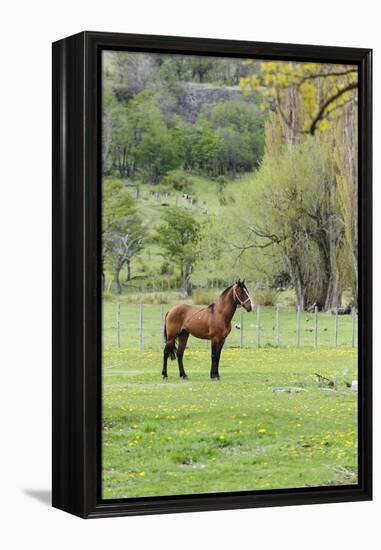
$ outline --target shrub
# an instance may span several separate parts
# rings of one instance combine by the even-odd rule
[[[277,304],[279,300],[279,293],[273,290],[268,289],[266,290],[260,290],[255,292],[254,295],[254,302],[257,304],[265,306],[273,306]]]
[[[297,303],[296,302],[296,298],[294,290],[288,289],[279,294],[279,302],[282,306],[287,307],[296,307]]]
[[[192,188],[192,181],[188,174],[183,170],[179,169],[177,170],[173,170],[168,172],[166,176],[162,178],[161,183],[163,185],[166,187],[170,187],[178,191],[190,193]]]
[[[217,289],[197,289],[195,290],[194,290],[192,298],[195,305],[208,305],[215,301],[218,296],[221,292]]]
[[[160,270],[160,274],[163,275],[171,275],[174,273],[174,269],[172,264],[165,260],[162,264]]]

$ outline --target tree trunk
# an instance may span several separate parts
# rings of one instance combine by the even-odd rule
[[[123,262],[119,261],[115,263],[114,268],[114,293],[120,295],[122,292],[122,287],[120,281],[120,272],[123,266]]]
[[[291,277],[294,282],[295,294],[296,292],[297,305],[301,305],[300,306],[303,311],[306,305],[305,302],[305,298],[306,290],[304,287],[300,274],[299,269],[295,269]]]
[[[186,296],[191,296],[192,294],[192,286],[191,277],[192,267],[189,263],[188,265],[185,261],[183,268],[182,269],[182,283],[183,291],[188,295]]]
[[[295,258],[293,258],[286,253],[285,256],[286,262],[294,288],[296,296],[297,303],[303,311],[306,306],[306,288],[303,282],[298,262]]]
[[[126,280],[127,282],[131,280],[131,263],[130,259],[127,259],[126,262],[127,271],[127,275]]]
[[[337,251],[339,244],[339,239],[330,239],[329,242],[329,258],[328,256],[329,263],[328,267],[329,271],[328,283],[326,292],[326,296],[324,306],[324,310],[328,310],[338,308],[340,305],[339,276],[339,271],[337,263]]]

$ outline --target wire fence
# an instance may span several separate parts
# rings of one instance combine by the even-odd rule
[[[290,346],[295,347],[328,347],[337,348],[357,346],[357,331],[358,323],[357,314],[354,308],[350,314],[340,315],[338,310],[331,313],[319,312],[317,308],[312,312],[303,311],[300,307],[295,308],[278,306],[273,307],[257,305],[253,312],[248,313],[239,307],[232,320],[232,330],[225,343],[225,347],[245,348]],[[163,348],[164,343],[164,325],[165,315],[171,306],[154,304],[138,304],[104,303],[103,308],[103,341],[105,345],[144,350]],[[211,342],[190,337],[187,347],[193,349],[205,349]]]

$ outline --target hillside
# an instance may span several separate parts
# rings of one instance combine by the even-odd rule
[[[127,286],[125,274],[122,277],[123,294],[127,292],[130,285],[130,290],[138,287],[151,290],[165,290],[170,286],[175,287],[179,269],[166,260],[161,249],[155,241],[156,229],[162,222],[162,215],[169,206],[176,206],[190,209],[194,217],[201,222],[211,215],[224,216],[224,211],[229,208],[229,202],[226,206],[220,204],[217,191],[217,181],[195,174],[190,174],[191,187],[187,193],[190,198],[184,198],[184,193],[173,189],[164,191],[162,186],[148,184],[140,185],[138,194],[137,188],[131,181],[127,182],[131,195],[135,199],[138,213],[143,221],[148,233],[142,250],[132,263],[132,279]],[[239,195],[246,183],[253,178],[253,173],[247,173],[233,180],[228,180],[224,189],[224,196],[230,197]],[[106,270],[106,291],[111,291],[112,273]],[[211,273],[211,278],[217,278],[218,274]]]

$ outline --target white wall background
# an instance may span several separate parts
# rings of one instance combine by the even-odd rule
[[[2,4],[1,27],[0,101],[1,163],[0,223],[1,253],[0,286],[1,340],[0,354],[1,414],[0,418],[1,466],[0,499],[3,548],[81,548],[152,548],[179,549],[233,548],[332,549],[344,547],[348,550],[362,546],[368,549],[379,548],[380,519],[379,480],[377,464],[380,459],[380,438],[376,436],[376,489],[374,502],[170,515],[84,521],[49,507],[47,503],[51,472],[50,453],[51,349],[50,345],[51,181],[51,42],[82,30],[111,31],[350,46],[375,48],[376,82],[381,71],[378,55],[381,34],[376,2],[371,0],[356,1],[256,0],[208,0],[139,0],[14,1]],[[377,182],[379,170],[380,120],[379,115],[375,120],[375,243],[381,237],[380,192]],[[380,256],[376,249],[375,280],[380,281]],[[378,312],[375,316],[375,338],[381,325]],[[374,293],[380,310],[379,284]],[[376,400],[375,419],[379,416],[381,405]]]

